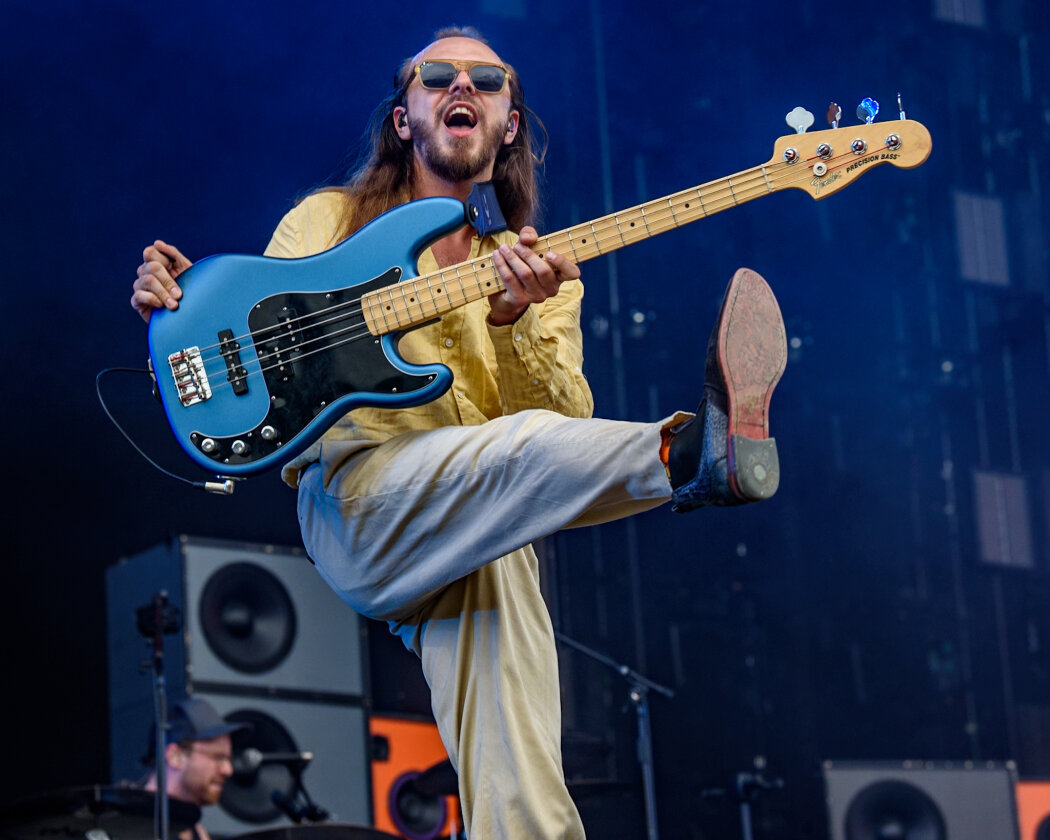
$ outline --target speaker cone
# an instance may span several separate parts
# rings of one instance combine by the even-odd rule
[[[845,820],[845,833],[847,840],[947,840],[947,832],[942,814],[932,799],[924,792],[913,785],[904,782],[887,780],[874,783],[864,788],[855,796],[848,809]]]
[[[391,817],[398,830],[409,840],[433,840],[441,835],[447,822],[447,802],[443,795],[431,791],[433,784],[428,784],[429,778],[425,778],[426,774],[415,772],[408,772],[401,775],[391,787],[389,797],[389,808]]]
[[[296,784],[290,770],[284,764],[261,764],[253,773],[233,776],[225,783],[220,801],[221,807],[230,814],[245,822],[256,824],[268,823],[280,818],[283,812],[272,802],[274,792],[287,799],[296,795]],[[258,710],[245,709],[234,711],[224,717],[229,722],[250,723],[253,728],[232,733],[233,756],[239,756],[246,750],[253,748],[263,753],[294,753],[299,751],[297,744],[284,726],[271,716]]]
[[[230,667],[247,674],[257,674],[273,669],[287,657],[296,637],[296,617],[294,605],[285,587],[275,575],[261,566],[247,562],[236,562],[223,567],[211,576],[203,589],[199,606],[200,622],[204,636],[215,655]]]

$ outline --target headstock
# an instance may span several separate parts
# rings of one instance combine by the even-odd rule
[[[866,98],[857,113],[866,119],[864,124],[806,133],[806,129],[813,123],[812,114],[798,107],[787,115],[788,124],[796,129],[796,134],[782,137],[775,143],[773,156],[766,165],[772,185],[776,188],[798,188],[806,191],[815,199],[820,199],[846,186],[865,172],[884,162],[900,168],[911,168],[921,165],[928,157],[933,146],[929,131],[920,123],[905,118],[901,109],[901,119],[879,123],[873,121],[878,108],[878,104]],[[827,115],[830,125],[837,126],[842,111],[834,102]]]

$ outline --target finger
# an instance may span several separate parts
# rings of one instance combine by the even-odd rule
[[[493,260],[508,295],[515,300],[524,302],[528,300],[527,291],[518,274],[508,260],[514,256],[512,252],[508,254],[503,251],[506,246],[502,246],[493,253]]]
[[[549,260],[523,245],[519,242],[513,249],[518,256],[529,268],[544,291],[550,296],[556,295],[561,281],[572,278],[559,275],[557,266],[553,264]],[[564,261],[564,265],[568,265],[568,261]]]
[[[147,264],[151,262],[156,262],[164,265],[166,268],[174,266],[175,260],[170,256],[160,247],[165,243],[159,241],[146,247],[143,251],[143,262]]]
[[[506,267],[506,274],[500,273],[508,289],[513,289],[515,281],[517,285],[521,289],[524,296],[520,300],[535,302],[540,302],[551,295],[546,286],[550,284],[553,273],[546,269],[550,276],[543,279],[539,278],[531,265],[523,258],[523,254],[532,253],[522,246],[511,247],[503,245],[498,252]]]
[[[139,275],[145,279],[152,278],[156,285],[153,289],[159,294],[162,289],[170,297],[175,300],[181,299],[182,295],[181,287],[176,282],[169,268],[161,262],[156,260],[151,260],[144,265]]]
[[[150,320],[153,310],[164,307],[155,294],[142,289],[136,289],[133,294],[130,300],[131,305],[147,323]]]
[[[182,296],[182,290],[162,265],[155,261],[151,261],[139,267],[138,275],[132,287],[154,297],[157,302],[155,308],[162,306],[172,309],[177,308],[177,302]]]
[[[535,228],[531,226],[525,226],[520,230],[518,242],[530,247],[538,241],[538,234]]]
[[[170,273],[173,278],[192,265],[191,261],[180,252],[176,247],[161,240],[157,240],[151,245],[146,247],[143,252],[143,259],[146,263],[154,261],[163,265]]]
[[[577,265],[570,259],[551,250],[539,257],[547,264],[551,266],[553,271],[558,275],[558,282],[571,279],[578,279],[581,275]],[[530,226],[524,226],[519,235],[518,244],[526,246],[532,254],[532,247],[540,240],[536,229]],[[544,277],[540,271],[536,271],[539,277]],[[523,259],[528,260],[527,256],[523,254]],[[530,263],[536,270],[536,264]]]
[[[154,247],[171,260],[178,273],[189,267],[192,263],[188,258],[184,256],[178,248],[161,240],[155,240]]]
[[[559,276],[562,281],[569,280],[579,279],[582,274],[577,264],[564,255],[549,250],[545,256],[546,261]]]

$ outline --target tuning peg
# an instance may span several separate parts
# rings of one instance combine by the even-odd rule
[[[804,133],[814,122],[814,117],[812,113],[800,106],[795,108],[785,116],[785,122],[799,134]]]
[[[873,123],[875,117],[879,111],[879,103],[873,99],[869,97],[863,100],[857,107],[857,117],[863,120],[867,124]]]
[[[906,119],[906,115],[902,103],[901,94],[902,93],[898,92],[897,97],[897,104],[899,113],[899,117],[902,121]]]
[[[837,129],[842,115],[841,107],[836,102],[831,102],[827,111],[826,118],[828,123],[833,129]]]

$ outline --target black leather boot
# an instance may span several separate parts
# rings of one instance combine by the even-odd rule
[[[679,513],[705,506],[737,505],[767,499],[777,491],[780,473],[775,440],[769,437],[768,413],[771,395],[786,366],[787,351],[785,326],[773,292],[761,276],[748,269],[738,269],[727,289],[718,319],[711,334],[706,357],[704,395],[694,417],[668,430],[667,465],[672,487],[672,508]]]

